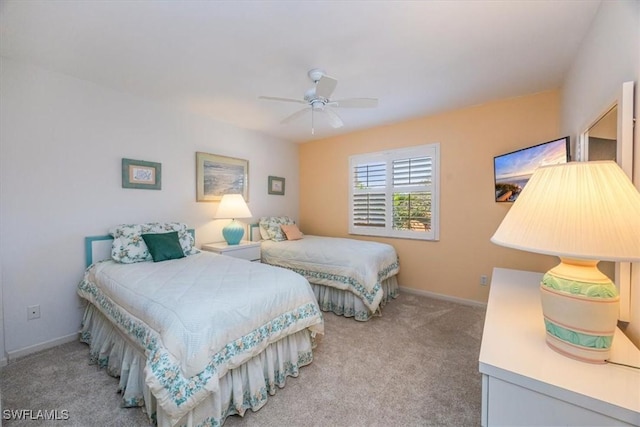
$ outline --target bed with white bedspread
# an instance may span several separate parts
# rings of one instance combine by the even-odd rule
[[[322,311],[330,311],[336,314],[362,321],[369,320],[372,316],[381,312],[383,306],[390,300],[398,296],[398,284],[396,275],[399,271],[399,261],[395,250],[391,245],[375,242],[352,239],[298,234],[297,238],[289,239],[286,233],[276,234],[278,226],[294,224],[288,217],[263,217],[258,224],[261,237],[261,255],[263,263],[287,268],[302,275],[310,282]]]
[[[108,260],[97,262],[88,267],[78,287],[78,294],[89,302],[83,322],[81,339],[90,344],[91,358],[119,378],[124,406],[144,406],[151,420],[162,426],[185,425],[220,426],[230,414],[242,414],[249,408],[256,410],[265,404],[269,394],[275,394],[276,386],[283,387],[287,376],[297,376],[299,367],[311,363],[314,335],[324,332],[322,316],[308,282],[299,275],[287,270],[206,252],[191,251],[190,255],[161,262],[148,261],[125,263]]]

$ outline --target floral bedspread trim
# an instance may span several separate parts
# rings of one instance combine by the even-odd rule
[[[123,312],[90,281],[85,277],[78,286],[80,295],[86,298],[99,307],[102,312],[124,332],[144,349],[147,357],[146,369],[148,386],[152,389],[158,402],[169,415],[174,423],[191,410],[210,393],[218,390],[218,371],[235,356],[247,353],[259,345],[269,343],[269,339],[301,321],[315,317],[322,318],[317,305],[311,301],[289,312],[284,313],[238,339],[229,343],[211,357],[209,362],[201,372],[189,378],[184,377],[178,364],[164,347],[159,344],[160,336]]]
[[[307,270],[306,269],[291,267],[285,267],[295,272],[304,276],[308,280],[313,283],[315,278],[316,282],[319,279],[341,284],[345,285],[354,293],[363,299],[368,306],[372,305],[375,301],[376,297],[381,291],[381,286],[378,281],[372,288],[371,291],[367,291],[365,287],[355,279],[347,276],[330,273]]]
[[[217,427],[223,423],[226,418],[232,415],[238,415],[243,416],[248,409],[256,411],[263,407],[267,402],[269,395],[275,395],[277,388],[282,388],[285,386],[286,378],[290,376],[297,377],[299,373],[300,368],[309,364],[313,361],[313,356],[311,351],[298,353],[297,363],[287,362],[282,365],[283,370],[276,368],[273,379],[266,380],[266,387],[260,387],[257,391],[252,394],[249,390],[244,390],[242,402],[237,402],[231,401],[226,410],[224,410],[220,420],[216,420],[212,418],[205,419],[198,427]]]
[[[380,308],[392,299],[397,298],[400,293],[396,288],[383,296],[380,305],[375,313],[367,310],[356,310],[352,307],[348,307],[343,304],[338,304],[331,301],[318,301],[318,305],[320,306],[320,310],[325,311],[331,311],[339,316],[350,317],[364,322],[372,318],[374,314],[378,314],[381,312]]]
[[[330,311],[340,316],[349,317],[353,317],[357,320],[361,321],[365,321],[369,320],[372,316],[372,312],[368,311],[357,311],[351,307],[347,307],[343,304],[337,304],[330,301],[325,302],[319,302],[321,310],[326,311]]]
[[[395,262],[382,269],[382,270],[378,272],[378,281],[381,282],[399,272],[399,258],[397,258]]]
[[[323,280],[344,285],[352,292],[361,298],[367,307],[373,312],[380,301],[382,291],[381,282],[394,275],[399,271],[399,261],[397,258],[396,261],[382,269],[378,272],[377,281],[370,291],[356,279],[348,276],[319,271],[315,271],[302,268],[284,266],[287,268],[303,276],[312,283],[317,283],[317,280]]]
[[[346,317],[353,317],[359,321],[367,321],[375,314],[381,312],[380,308],[392,299],[396,299],[399,294],[398,290],[394,288],[394,290],[384,295],[376,312],[360,310],[356,310],[352,307],[349,307],[344,304],[339,304],[332,301],[318,301],[321,310],[326,311],[330,311],[338,315]]]

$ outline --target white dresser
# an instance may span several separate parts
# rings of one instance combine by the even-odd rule
[[[550,349],[546,344],[539,293],[539,285],[542,274],[522,271],[496,268],[493,272],[479,359],[479,369],[482,375],[482,412],[481,425],[486,426],[640,426],[640,370],[611,364],[590,364],[574,360],[561,355]],[[612,347],[611,361],[640,367],[640,352],[621,331],[617,330]]]

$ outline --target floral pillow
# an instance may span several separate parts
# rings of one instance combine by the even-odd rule
[[[153,233],[158,233],[177,232],[180,244],[183,250],[185,256],[191,255],[199,252],[194,246],[195,242],[193,236],[188,230],[186,224],[176,222],[164,223],[159,223],[134,224],[122,224],[114,227],[109,230],[109,234],[114,237],[111,254],[114,261],[122,263],[133,263],[147,261],[151,261],[152,257],[142,237],[142,234]]]
[[[259,222],[259,226],[261,235],[264,240],[282,241],[286,240],[286,236],[282,230],[281,225],[287,225],[296,223],[292,219],[286,216],[280,217],[264,217],[260,218]]]
[[[261,238],[264,240],[270,240],[270,236],[267,230],[267,229],[260,225],[260,222],[259,224],[260,226],[258,227],[260,232]]]

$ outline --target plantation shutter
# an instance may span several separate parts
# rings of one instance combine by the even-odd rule
[[[355,234],[429,240],[438,240],[438,183],[439,143],[381,152],[356,155],[349,157],[350,177],[349,193],[350,203],[349,234]]]
[[[352,209],[353,213],[352,218],[352,225],[356,226],[375,227],[386,227],[386,163],[374,163],[356,164],[353,168],[353,186]]]
[[[394,187],[424,185],[431,182],[432,166],[432,157],[420,157],[418,158],[412,158],[396,160],[393,161],[393,183]]]
[[[432,183],[432,157],[425,156],[421,157],[399,159],[393,160],[393,230],[419,231],[426,232],[431,229],[431,193],[428,186]]]

